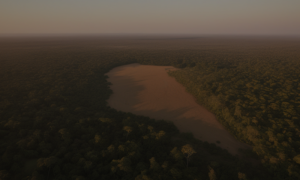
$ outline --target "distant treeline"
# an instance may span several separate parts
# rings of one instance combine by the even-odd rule
[[[196,49],[150,49],[134,48],[122,49],[98,47],[96,43],[86,48],[86,44],[80,45],[50,44],[44,45],[40,42],[29,46],[25,43],[17,46],[3,47],[0,53],[0,179],[140,179],[208,179],[212,180],[221,179],[296,179],[299,175],[299,128],[297,99],[299,94],[298,84],[294,80],[299,79],[298,56],[294,53],[287,54],[285,50],[266,53],[261,50],[259,55],[253,50],[228,51],[209,49],[201,51]],[[106,101],[112,93],[105,73],[114,67],[136,62],[144,64],[161,65],[172,65],[183,69],[170,73],[205,106],[214,112],[227,129],[239,139],[254,146],[254,150],[261,159],[251,152],[246,152],[238,158],[213,144],[194,139],[190,133],[180,133],[172,123],[117,111],[108,107]]]

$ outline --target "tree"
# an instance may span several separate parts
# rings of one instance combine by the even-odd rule
[[[107,149],[108,152],[113,153],[114,153],[115,149],[114,145],[110,145]]]
[[[128,126],[126,126],[122,129],[127,132],[126,139],[127,139],[130,132],[132,132],[132,127]]]
[[[175,147],[171,150],[170,155],[177,161],[178,161],[182,160],[183,156],[181,152],[180,154],[180,151],[176,148],[178,147]]]
[[[296,163],[300,164],[300,154],[298,154],[298,155],[293,158],[293,159]]]
[[[151,157],[153,158],[149,159],[150,163],[150,169],[153,169],[155,171],[159,170],[160,168],[159,164],[156,162],[155,157]]]
[[[120,169],[121,170],[128,172],[130,172],[132,170],[131,167],[131,160],[127,157],[123,157],[119,162],[118,166]]]
[[[208,169],[209,167],[209,171],[208,175],[210,179],[211,180],[216,180],[217,179],[216,176],[214,169],[209,166]]]
[[[166,170],[167,169],[169,165],[168,161],[164,161],[162,165],[160,166]]]
[[[98,134],[96,134],[94,138],[96,144],[100,143],[101,139],[101,136]]]
[[[182,172],[180,170],[176,168],[172,168],[171,170],[170,168],[170,173],[171,173],[174,179],[180,179],[182,176]]]
[[[154,128],[152,126],[148,125],[148,129],[151,133],[152,132]]]
[[[187,144],[183,146],[181,150],[185,157],[186,157],[187,161],[187,168],[188,166],[188,162],[190,157],[195,153],[197,152],[192,148],[193,147],[189,144]]]
[[[165,136],[166,133],[163,131],[159,131],[159,133],[156,133],[156,138],[157,140],[160,139]]]
[[[241,180],[247,180],[246,175],[244,173],[238,172],[238,178]]]
[[[37,166],[40,170],[48,168],[47,178],[48,176],[49,178],[49,174],[52,167],[57,163],[58,159],[56,157],[52,156],[51,157],[45,158],[41,158],[37,160]]]
[[[112,160],[111,164],[112,164],[111,170],[113,171],[111,172],[116,172],[117,168],[118,168],[123,171],[128,172],[132,171],[131,165],[131,161],[130,158],[126,157],[124,157],[118,160]]]

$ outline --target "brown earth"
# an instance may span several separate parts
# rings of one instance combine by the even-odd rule
[[[186,92],[185,88],[174,79],[167,74],[167,70],[176,70],[171,66],[157,66],[134,64],[117,67],[108,72],[108,81],[113,84],[109,87],[112,89],[113,93],[107,102],[109,106],[118,110],[126,112],[130,112],[139,115],[147,116],[151,118],[168,120],[173,122],[181,132],[189,132],[193,133],[195,138],[212,143],[215,143],[219,146],[226,149],[233,154],[238,154],[238,149],[250,148],[249,146],[237,140],[228,132],[224,128],[216,119],[214,115],[203,107],[196,103],[195,98],[190,94]],[[220,141],[221,143],[216,143],[216,141]]]

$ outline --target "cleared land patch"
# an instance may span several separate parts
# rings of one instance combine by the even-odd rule
[[[219,146],[226,149],[233,154],[237,154],[239,148],[248,148],[249,146],[236,140],[231,134],[226,131],[222,125],[218,122],[213,114],[198,104],[196,102],[194,97],[185,91],[185,88],[172,77],[168,76],[167,71],[174,69],[172,66],[161,66],[141,65],[137,63],[118,67],[113,69],[107,73],[108,77],[108,81],[112,83],[111,88],[113,93],[108,101],[108,105],[120,111],[129,112],[139,115],[147,116],[156,119],[162,119],[172,121],[178,128],[182,132],[190,132],[194,134],[195,138],[212,143],[215,143]]]

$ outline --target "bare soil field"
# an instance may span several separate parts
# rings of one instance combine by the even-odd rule
[[[118,110],[126,112],[130,112],[139,115],[147,116],[151,118],[172,121],[178,128],[182,132],[189,132],[193,133],[195,138],[211,143],[215,143],[219,146],[226,149],[233,154],[237,154],[239,149],[249,148],[249,146],[237,140],[216,120],[215,116],[203,107],[196,103],[195,98],[190,94],[186,92],[185,88],[174,79],[167,74],[167,70],[176,70],[171,66],[161,66],[141,65],[136,63],[134,64],[126,65],[115,68],[106,74],[109,78],[107,80],[113,84],[109,87],[112,89],[113,93],[107,102],[109,106]],[[215,142],[220,141],[220,143]]]

